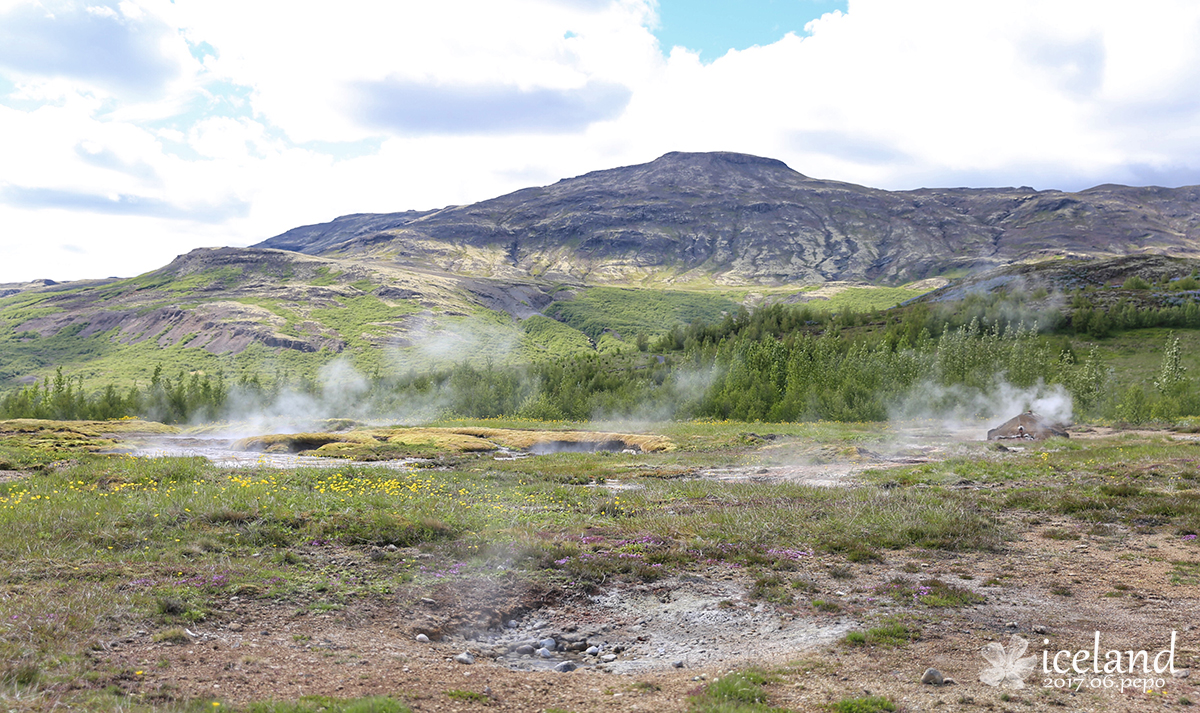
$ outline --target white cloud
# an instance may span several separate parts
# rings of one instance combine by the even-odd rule
[[[1022,185],[1079,188],[1102,182],[1200,184],[1200,5],[1189,0],[1156,0],[1135,10],[1112,0],[979,0],[851,0],[847,13],[832,13],[771,45],[731,52],[707,65],[682,48],[665,55],[648,29],[655,20],[652,0],[454,0],[436,3],[350,2],[302,12],[294,3],[215,0],[131,0],[85,3],[0,1],[0,202],[6,229],[0,237],[0,281],[40,276],[67,278],[148,271],[189,246],[254,243],[291,227],[354,212],[427,208],[472,201],[596,169],[646,161],[672,150],[734,150],[776,157],[808,175],[897,189],[931,185]],[[27,249],[29,234],[86,251]],[[82,41],[102,37],[104,60]]]
[[[184,66],[190,58],[176,31],[157,18],[143,14],[135,5],[125,2],[120,5],[121,12],[106,4],[82,6],[67,0],[48,0],[35,3],[19,3],[0,9],[0,70],[32,83],[60,77],[127,100],[142,101],[159,93],[185,73]]]
[[[200,121],[192,128],[188,138],[191,147],[203,157],[217,159],[222,159],[235,163],[244,163],[256,155],[261,155],[259,143],[265,139],[265,128],[261,123],[245,118],[236,119],[224,117],[215,117]]]

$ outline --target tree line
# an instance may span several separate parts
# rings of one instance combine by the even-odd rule
[[[330,388],[316,379],[296,379],[285,373],[228,382],[222,374],[179,373],[169,377],[158,367],[144,387],[86,389],[82,378],[62,374],[0,397],[0,418],[107,419],[135,416],[171,423],[224,420],[271,408],[293,397],[309,398],[310,412],[325,406],[330,416],[375,417],[412,413],[420,405],[424,417],[457,416],[474,418],[512,416],[545,420],[611,418],[671,419],[700,417],[754,421],[834,420],[873,421],[922,411],[937,413],[989,402],[987,397],[1008,389],[1066,392],[1074,403],[1076,417],[1138,423],[1200,414],[1200,400],[1183,365],[1180,339],[1170,336],[1154,378],[1144,383],[1125,383],[1104,366],[1096,349],[1077,356],[1068,337],[1087,316],[1083,305],[1068,319],[1050,314],[1051,328],[1027,320],[1021,306],[990,298],[967,298],[952,312],[932,304],[881,313],[823,313],[806,306],[775,305],[673,328],[657,340],[640,339],[642,350],[616,354],[586,354],[527,364],[459,364],[431,372],[364,376],[351,401],[328,401]],[[1112,324],[1190,326],[1196,303],[1151,310],[1123,304],[1107,313]]]

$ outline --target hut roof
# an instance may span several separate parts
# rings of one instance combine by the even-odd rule
[[[1059,437],[1070,438],[1064,426],[1055,423],[1046,418],[1031,411],[1027,411],[1013,418],[996,428],[989,430],[987,434],[987,440],[1041,440],[1052,437]]]

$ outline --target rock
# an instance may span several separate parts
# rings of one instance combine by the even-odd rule
[[[610,663],[614,661],[618,658],[616,654],[607,654],[603,656],[602,655],[601,660],[606,663]]]
[[[1038,624],[1031,627],[1031,632],[1039,634],[1049,634],[1050,632],[1049,628],[1043,625]]]
[[[427,636],[432,640],[443,640],[445,633],[440,624],[428,620],[413,626],[412,630],[417,634],[423,634]]]
[[[532,655],[535,650],[533,646],[528,644],[524,644],[515,648],[514,652],[519,655]]]
[[[583,652],[588,655],[598,655],[601,649],[597,646],[592,645]]]
[[[462,652],[454,657],[454,661],[455,661],[461,664],[468,665],[475,663],[475,658],[468,652]]]
[[[234,622],[229,624],[227,628],[231,631],[237,632],[243,630],[243,625],[238,622]]]
[[[546,620],[538,620],[532,625],[532,629],[537,630],[547,627],[549,624]]]
[[[554,656],[553,652],[543,646],[542,648],[537,649],[535,653],[542,658],[551,658]]]
[[[570,661],[564,661],[554,666],[554,670],[558,672],[569,672],[573,671],[577,669],[577,665]]]
[[[539,643],[541,647],[554,651],[557,647],[557,642],[552,638],[541,639]]]
[[[422,633],[423,634],[419,634],[415,637],[417,642],[424,643],[429,643],[431,642],[430,638],[426,635]]]
[[[506,623],[506,627],[510,629],[515,629],[519,627],[518,621],[514,620],[510,620]]]
[[[454,210],[344,216],[333,222],[296,228],[255,245],[320,255],[335,248],[349,258],[375,254],[367,251],[404,251],[407,260],[438,270],[453,270],[463,249],[477,250],[478,261],[517,260],[505,253],[491,216],[505,213],[504,232],[520,237],[520,265],[567,265],[572,275],[612,269],[615,278],[653,265],[660,269],[699,269],[753,283],[769,280],[790,283],[820,275],[827,280],[900,282],[908,275],[939,275],[972,254],[980,268],[1011,263],[1042,249],[1079,254],[1131,253],[1144,246],[1147,225],[1166,225],[1197,213],[1197,198],[1186,188],[1155,188],[1153,203],[1140,198],[1139,188],[1106,185],[1086,194],[1006,188],[979,189],[966,192],[922,190],[899,192],[808,179],[775,160],[737,153],[669,153],[648,164],[608,169],[561,181],[551,190],[522,191]],[[1167,255],[1137,256],[1137,260],[1168,259],[1169,254],[1196,250],[1192,230],[1168,231],[1155,228],[1155,242]],[[669,239],[614,240],[606,236],[663,236],[676,234],[693,235],[694,248]],[[482,286],[473,288],[492,310],[517,299],[490,296]],[[384,299],[403,299],[397,286],[375,292]],[[842,226],[853,223],[855,229],[823,231],[812,225]],[[1065,284],[1078,267],[1056,268]],[[525,296],[532,310],[540,309],[541,294]],[[969,281],[951,292],[951,300],[973,288]],[[730,233],[738,235],[736,248],[721,243]],[[1148,274],[1144,268],[1130,266],[1128,274]],[[802,212],[808,217],[797,226],[794,216]],[[997,205],[1014,206],[997,213]]]
[[[934,668],[927,668],[921,678],[921,683],[940,686],[944,684],[944,678],[941,672]]]
[[[674,668],[683,668],[684,666],[684,661],[680,660],[675,661],[671,663]]]
[[[436,606],[436,601],[430,598],[423,597],[420,599],[421,603],[422,603],[428,606]]]
[[[394,544],[388,544],[384,549],[389,552],[394,552],[398,550],[399,548]]]
[[[571,652],[578,652],[585,651],[588,647],[587,641],[577,641],[568,644],[564,649]]]
[[[1172,676],[1176,678],[1188,678],[1190,675],[1190,669],[1181,669],[1172,672]]]
[[[1015,629],[1019,628],[1018,627],[1018,623],[1014,621],[1006,623],[1006,628]]]

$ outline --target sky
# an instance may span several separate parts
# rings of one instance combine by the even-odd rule
[[[1174,186],[1200,184],[1200,3],[1188,0],[820,0],[359,0],[307,5],[271,0],[0,0],[0,282],[130,276],[151,270],[198,246],[250,245],[299,225],[325,222],[343,214],[426,209],[473,202],[595,170],[645,162],[671,151],[737,151],[778,158],[805,175],[891,189],[946,186],[1027,186],[1076,190],[1104,183]]]

